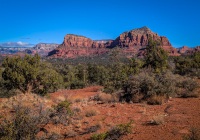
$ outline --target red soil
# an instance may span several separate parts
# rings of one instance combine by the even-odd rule
[[[95,101],[90,101],[86,99],[97,94],[101,91],[102,87],[97,86],[82,89],[74,90],[64,90],[50,94],[50,103],[55,103],[65,99],[69,100],[74,101],[72,105],[72,109],[77,108],[81,111],[73,118],[75,118],[70,126],[57,125],[47,124],[46,129],[50,132],[72,135],[73,134],[78,135],[71,138],[65,138],[72,140],[86,140],[90,138],[92,134],[96,133],[105,132],[109,130],[114,126],[118,124],[127,123],[131,120],[134,120],[133,127],[133,133],[129,134],[122,137],[122,140],[133,140],[131,139],[140,140],[181,140],[184,135],[188,134],[191,127],[200,128],[200,108],[200,98],[172,98],[166,103],[162,105],[148,105],[144,104],[110,103],[99,104]],[[99,130],[93,133],[83,134],[86,130],[88,128],[97,125],[101,126]],[[160,119],[164,123],[159,125],[155,125],[149,124],[154,118]],[[86,117],[86,113],[91,110],[95,111],[95,115],[90,117]],[[77,98],[80,101],[76,101]]]
[[[89,127],[98,124],[102,127],[98,132],[104,132],[108,130],[114,126],[118,124],[127,123],[131,120],[134,120],[133,129],[133,133],[127,135],[122,138],[124,140],[130,140],[134,139],[139,140],[173,140],[171,139],[181,140],[184,135],[188,134],[190,129],[193,127],[200,128],[200,108],[199,110],[200,104],[200,98],[185,98],[187,99],[179,98],[174,98],[162,105],[158,105],[134,104],[111,103],[109,104],[97,104],[96,102],[92,101],[86,103],[80,102],[73,104],[73,107],[79,107],[83,113],[88,110],[95,110],[97,113],[97,115],[90,117],[86,117],[82,114],[83,119],[79,121],[79,129],[74,131],[80,132]],[[85,89],[73,90],[66,90],[66,95],[70,94],[71,98],[77,97],[80,98],[88,98],[97,94],[101,87],[90,87]],[[149,124],[155,116],[161,119],[165,123],[158,125],[153,125]],[[72,140],[88,139],[92,134],[87,134],[71,138]],[[62,94],[62,92],[57,92],[51,95],[52,100],[54,100]]]

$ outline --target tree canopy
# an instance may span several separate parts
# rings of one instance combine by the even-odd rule
[[[41,61],[40,57],[38,55],[32,56],[27,55],[24,57],[19,57],[21,56],[13,57],[8,57],[3,61],[2,65],[4,68],[4,72],[3,70],[2,76],[5,81],[5,87],[10,90],[13,89],[17,89],[24,93],[31,93],[31,92],[40,94],[44,94],[48,92],[52,92],[58,89],[63,80],[61,76],[52,68],[50,64]]]
[[[160,46],[161,46],[159,42],[157,41],[155,41],[151,38],[150,38],[146,49],[145,64],[144,66],[146,67],[150,67],[154,69],[157,73],[158,72],[165,70],[167,67],[167,62],[168,56],[167,52],[164,51]]]

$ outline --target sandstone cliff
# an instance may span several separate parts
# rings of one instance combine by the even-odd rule
[[[173,48],[171,44],[167,38],[163,36],[160,36],[156,33],[152,32],[149,28],[145,26],[145,27],[140,28],[136,29],[126,32],[122,33],[119,37],[115,39],[111,45],[111,47],[113,47],[118,46],[122,48],[126,48],[126,51],[135,53],[139,55],[144,54],[142,53],[141,53],[140,49],[143,48],[148,45],[148,40],[151,38],[156,41],[160,42],[162,48],[167,51],[170,55],[179,55],[177,51],[177,49]]]
[[[148,41],[150,37],[154,40],[160,42],[162,48],[167,51],[169,55],[176,56],[180,55],[184,50],[185,49],[179,50],[173,47],[167,38],[168,37],[160,36],[156,33],[152,32],[149,28],[145,27],[141,28],[136,29],[126,32],[122,33],[121,35],[114,40],[105,40],[95,41],[83,36],[81,36],[70,34],[66,35],[62,44],[57,48],[50,52],[49,51],[49,56],[54,57],[63,57],[68,58],[82,56],[98,55],[103,54],[109,52],[112,48],[119,47],[121,48],[122,53],[127,54],[130,56],[141,56],[141,58],[144,54],[144,48],[148,45]]]
[[[112,45],[113,45],[113,47],[117,45],[121,47],[127,47],[142,46],[146,46],[148,45],[148,41],[151,36],[153,40],[158,40],[156,41],[162,42],[160,43],[164,46],[171,46],[171,45],[167,38],[162,36],[160,36],[157,34],[152,32],[149,28],[145,27],[143,27],[141,28],[135,29],[128,32],[125,32],[123,33],[116,39],[115,40]]]
[[[94,41],[88,38],[87,37],[70,34],[69,34],[67,35],[66,35],[63,42],[59,47],[54,50],[50,52],[49,51],[49,56],[60,57],[64,57],[68,58],[80,56],[98,55],[105,53],[108,51],[107,47],[110,46],[110,45],[112,41],[109,40],[105,41]]]

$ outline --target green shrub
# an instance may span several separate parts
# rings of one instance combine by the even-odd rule
[[[70,89],[81,89],[85,87],[86,85],[83,81],[75,80],[76,81],[72,81],[70,85]]]
[[[94,133],[91,137],[91,140],[105,140],[108,135],[106,131],[105,133],[95,134]]]
[[[179,96],[184,98],[195,97],[195,98],[199,97],[199,94],[197,90],[199,87],[199,85],[197,81],[193,79],[186,77],[179,83],[179,88],[182,89],[180,93],[179,92]]]
[[[181,75],[185,75],[195,77],[200,78],[200,52],[197,52],[189,56],[183,56],[177,57],[174,59],[175,67],[175,72]]]
[[[166,70],[166,69],[168,65],[168,60],[167,62],[168,56],[167,52],[160,47],[161,45],[161,43],[157,41],[154,41],[151,36],[149,40],[148,39],[148,44],[146,48],[146,53],[145,57],[144,66],[147,67],[153,68],[155,72],[159,72],[158,73],[163,71]]]
[[[66,100],[64,101],[63,101],[59,103],[57,104],[59,105],[54,106],[54,111],[53,109],[50,116],[52,123],[57,124],[62,124],[66,126],[69,125],[71,117],[75,114],[72,113],[74,113],[71,109],[70,107],[71,103]]]
[[[58,112],[65,112],[67,114],[72,114],[72,112],[70,108],[71,103],[69,101],[65,100],[66,101],[63,101],[57,104],[57,106],[54,106],[55,110]]]
[[[2,77],[4,80],[4,87],[8,89],[9,90],[13,89],[17,89],[23,93],[37,93],[43,95],[47,93],[48,92],[54,92],[59,88],[61,87],[62,81],[63,80],[59,73],[56,72],[49,63],[43,62],[38,55],[32,56],[27,55],[24,57],[19,57],[21,56],[13,57],[6,57],[3,62],[2,65],[4,67],[4,71],[2,73]]]
[[[132,132],[132,125],[133,121],[129,121],[131,122],[124,124],[120,124],[114,127],[110,130],[104,133],[96,134],[92,135],[91,139],[94,140],[115,140],[120,139],[120,137],[127,134]]]
[[[190,85],[188,82],[184,87],[183,86],[181,83],[183,78],[181,76],[172,74],[171,72],[167,72],[156,74],[151,72],[147,72],[143,71],[137,75],[132,76],[124,86],[123,91],[124,89],[124,97],[127,98],[126,101],[135,101],[133,102],[147,101],[147,103],[152,104],[161,104],[165,101],[170,97],[174,97],[177,96],[177,93],[180,87],[181,86],[183,87],[181,88],[186,88],[192,90],[196,89],[196,85],[194,82],[193,85],[190,81]]]

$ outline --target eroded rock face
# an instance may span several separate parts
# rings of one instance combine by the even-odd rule
[[[149,28],[145,27],[143,27],[141,28],[122,33],[113,43],[113,47],[117,45],[121,47],[130,47],[128,48],[132,47],[139,46],[143,47],[148,45],[148,41],[150,37],[154,40],[160,41],[163,46],[171,46],[171,45],[167,38],[162,36],[160,36],[157,34],[152,32]]]
[[[192,48],[186,47],[188,46],[184,46],[180,48],[179,47],[178,52],[181,54],[186,54],[188,52],[192,51]]]
[[[131,51],[137,55],[141,56],[141,54],[145,54],[139,49],[141,49],[148,45],[148,40],[151,38],[156,41],[160,42],[162,48],[168,52],[171,55],[176,56],[181,54],[178,54],[177,49],[173,48],[171,44],[167,38],[163,36],[159,36],[159,35],[153,32],[148,28],[146,27],[142,27],[131,31],[122,33],[116,40],[115,39],[111,45],[111,47],[113,47],[118,46],[122,48],[126,48],[127,50],[125,51]]]
[[[62,44],[56,49],[50,52],[49,51],[49,56],[60,57],[72,58],[73,57],[81,56],[98,55],[105,53],[108,51],[107,47],[110,46],[110,45],[112,41],[109,40],[105,41],[94,41],[86,37],[82,36],[75,35],[69,34],[67,35],[66,35]]]
[[[124,49],[121,49],[122,53],[127,54],[129,55],[127,56],[137,56],[141,57],[144,55],[143,48],[144,48],[148,45],[148,41],[150,37],[154,40],[160,42],[162,48],[170,54],[168,55],[177,56],[183,53],[188,49],[182,49],[182,50],[174,48],[166,37],[162,36],[160,36],[156,33],[152,32],[149,28],[145,27],[140,28],[136,29],[126,32],[122,33],[121,35],[114,40],[99,40],[95,41],[83,36],[81,36],[70,34],[66,35],[63,42],[60,46],[49,53],[49,56],[54,57],[61,57],[68,58],[82,56],[98,55],[103,54],[109,52],[112,48],[119,47]]]

